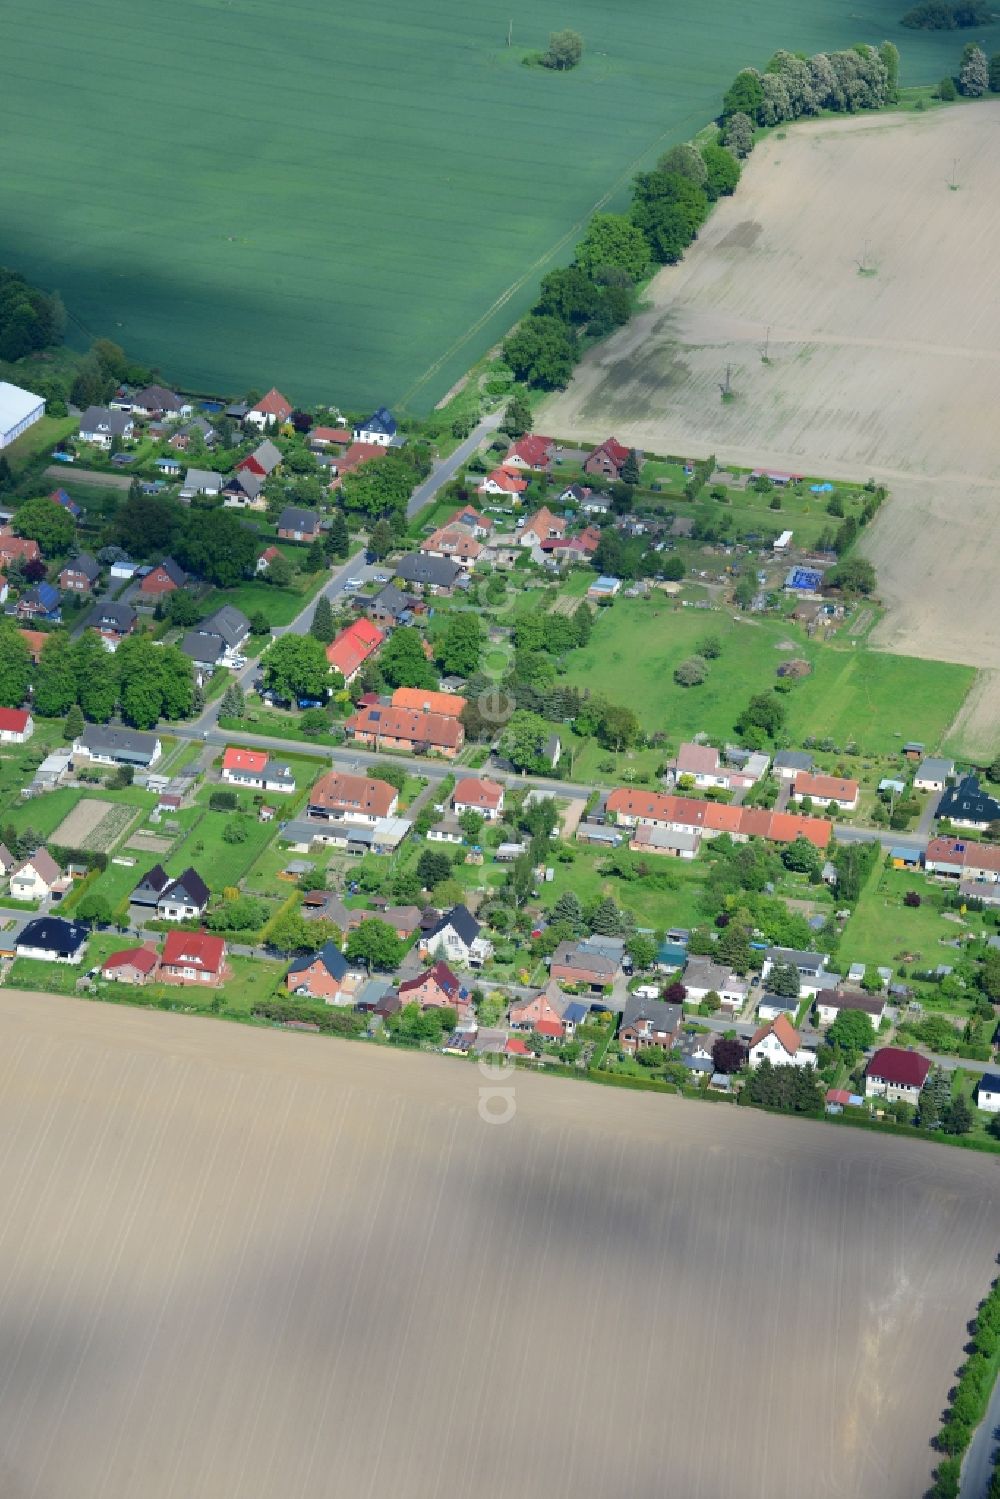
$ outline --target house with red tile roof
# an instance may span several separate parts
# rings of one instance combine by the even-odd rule
[[[613,437],[609,437],[606,441],[592,451],[583,464],[584,472],[593,476],[599,476],[612,481],[618,481],[630,450]]]
[[[751,1038],[749,1050],[749,1066],[756,1069],[765,1059],[773,1066],[816,1067],[816,1053],[802,1045],[801,1038],[786,1016],[782,1014],[759,1028]]]
[[[346,721],[345,729],[348,736],[361,744],[376,750],[397,750],[414,753],[437,753],[449,759],[456,757],[464,742],[464,727],[457,718],[444,716],[439,713],[399,707],[379,702],[375,705],[360,708]]]
[[[344,821],[372,825],[381,819],[394,816],[398,805],[398,793],[395,787],[378,779],[332,771],[323,775],[316,781],[309,794],[308,807],[308,818],[326,821]]]
[[[460,525],[448,524],[437,529],[420,544],[419,551],[426,556],[444,558],[454,561],[465,572],[471,572],[483,551],[483,545],[468,528]]]
[[[528,481],[517,467],[499,466],[489,473],[481,482],[477,488],[477,493],[517,501],[528,488]]]
[[[487,539],[493,527],[493,520],[480,513],[471,506],[467,506],[457,509],[446,521],[447,526],[460,526],[470,531],[479,540]]]
[[[339,671],[349,686],[368,659],[373,656],[384,642],[385,634],[372,622],[362,615],[337,635],[333,642],[326,647],[326,657],[331,671]]]
[[[288,765],[275,761],[265,752],[230,746],[225,750],[222,765],[222,779],[229,784],[280,793],[292,793],[296,790],[295,774]]]
[[[658,826],[675,830],[698,829],[705,838],[726,832],[740,842],[755,836],[778,842],[794,842],[797,837],[805,837],[819,849],[827,848],[832,834],[832,825],[828,820],[799,814],[773,812],[763,808],[751,808],[630,788],[616,788],[607,799],[607,811],[624,827],[635,827],[643,825]]]
[[[245,424],[254,426],[262,431],[273,425],[279,425],[288,420],[293,409],[290,402],[273,386],[246,414],[244,420]]]
[[[793,783],[792,799],[798,803],[808,797],[814,805],[825,806],[834,805],[845,812],[857,809],[859,798],[859,783],[855,780],[823,774],[799,771]]]
[[[161,977],[180,982],[193,982],[203,984],[217,984],[221,982],[225,964],[226,950],[224,938],[204,932],[173,931],[167,934],[160,963]]]
[[[322,449],[332,445],[349,446],[352,440],[352,433],[350,429],[341,427],[316,426],[308,433],[308,440],[311,447]]]
[[[504,808],[504,789],[500,784],[486,778],[466,777],[458,780],[453,795],[453,806],[456,816],[460,816],[467,811],[474,811],[488,821],[496,821]]]
[[[0,531],[0,572],[6,572],[11,563],[18,561],[25,563],[40,560],[41,554],[38,543],[34,539],[24,538],[14,536],[9,526],[1,526]]]
[[[931,1067],[930,1060],[916,1052],[896,1047],[885,1047],[877,1050],[870,1059],[865,1069],[865,1096],[883,1098],[887,1101],[902,1101],[915,1105],[919,1102],[920,1093],[925,1083]]]
[[[110,954],[105,960],[101,970],[101,975],[104,979],[138,986],[143,984],[155,975],[159,961],[158,953],[155,948],[144,946],[119,950]]]
[[[437,962],[418,976],[403,982],[397,987],[402,1006],[416,1002],[422,1011],[435,1008],[452,1007],[461,1013],[469,1008],[468,997],[460,981],[444,960]]]
[[[564,538],[567,524],[564,518],[553,515],[544,505],[528,521],[517,537],[521,546],[540,546],[544,543]]]
[[[530,1032],[535,1031],[553,1038],[561,1039],[567,1033],[561,1009],[547,991],[543,990],[527,999],[512,1001],[509,1008],[509,1022],[512,1029]]]
[[[32,714],[26,709],[0,708],[0,743],[13,744],[23,744],[31,738],[34,728]]]
[[[419,688],[397,688],[392,695],[392,706],[398,708],[412,709],[422,712],[429,712],[452,718],[459,719],[468,701],[461,695]]]
[[[272,545],[264,549],[257,559],[255,571],[258,574],[265,572],[276,558],[283,555],[276,546]]]
[[[18,634],[24,641],[27,647],[32,661],[37,664],[46,641],[50,639],[50,633],[23,628],[18,630]]]
[[[554,439],[542,435],[528,434],[512,443],[504,460],[504,467],[514,467],[541,472],[546,471],[551,465],[555,446]]]

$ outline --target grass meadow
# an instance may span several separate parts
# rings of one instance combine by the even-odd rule
[[[720,611],[679,608],[659,596],[648,599],[621,599],[597,614],[590,644],[567,657],[567,681],[635,709],[647,731],[663,731],[676,742],[702,730],[717,743],[732,735],[734,719],[751,695],[775,686],[777,667],[791,656],[809,659],[813,673],[793,684],[785,699],[788,707],[787,733],[794,744],[809,736],[833,739],[840,748],[852,737],[868,753],[891,753],[911,737],[936,748],[953,720],[976,674],[972,668],[868,651],[863,645],[815,643],[790,621],[739,619]],[[699,687],[681,688],[672,680],[676,664],[697,652],[698,644],[710,635],[720,639],[722,654],[710,663],[707,680]],[[789,642],[794,650],[778,649]]]
[[[632,172],[709,120],[738,67],[765,62],[776,47],[810,51],[891,37],[901,46],[905,82],[934,80],[957,66],[960,38],[903,31],[898,0],[878,0],[860,17],[845,0],[765,0],[751,8],[723,0],[692,8],[681,1],[513,0],[502,11],[479,0],[332,9],[321,0],[180,0],[168,8],[137,0],[125,26],[116,0],[38,0],[29,25],[16,7],[0,13],[0,87],[10,139],[0,237],[0,260],[61,291],[69,310],[74,342],[105,334],[189,388],[228,393],[277,383],[296,401],[329,398],[357,408],[382,400],[418,411],[431,406],[529,305],[543,269],[567,261],[586,218],[600,205],[621,206]],[[520,66],[520,57],[566,25],[585,37],[585,63],[567,76]],[[985,28],[982,44],[995,51],[997,27]]]

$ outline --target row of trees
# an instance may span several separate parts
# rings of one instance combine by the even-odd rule
[[[892,42],[883,42],[879,49],[863,43],[844,51],[807,57],[782,50],[776,52],[762,73],[753,67],[740,71],[723,100],[723,131],[735,116],[743,116],[751,125],[769,126],[824,110],[852,112],[883,107],[895,98],[898,80],[899,54]]]

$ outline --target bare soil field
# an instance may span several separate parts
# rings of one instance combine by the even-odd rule
[[[588,355],[568,391],[547,402],[540,425],[568,440],[601,440],[608,435],[661,454],[718,455],[721,461],[849,479],[882,478],[894,494],[866,541],[890,609],[871,640],[878,647],[927,658],[1000,668],[1000,634],[992,605],[1000,585],[1000,552],[989,543],[1000,489],[1000,435],[995,392],[1000,369],[1000,299],[994,293],[996,244],[1000,238],[1000,101],[947,110],[801,123],[767,139],[753,154],[734,198],[722,201],[683,264],[662,270],[651,286],[652,307]],[[727,366],[731,364],[735,401],[720,399]]]
[[[84,797],[64,818],[52,835],[52,842],[63,847],[92,849],[105,852],[139,815],[139,809],[128,805]]]
[[[514,1119],[494,1126],[479,1118],[481,1075],[471,1063],[4,990],[0,992],[0,1492],[10,1499],[314,1499],[317,1494],[434,1499],[470,1494],[507,1499],[651,1499],[668,1491],[689,1499],[915,1499],[929,1480],[932,1434],[964,1341],[965,1323],[990,1280],[1000,1231],[1000,1196],[994,1159],[836,1127],[514,1074]]]

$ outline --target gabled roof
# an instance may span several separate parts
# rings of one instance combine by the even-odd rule
[[[397,424],[391,413],[386,407],[382,406],[376,410],[368,420],[360,423],[357,431],[376,431],[390,437],[394,436],[397,431]]]
[[[248,618],[235,606],[226,604],[217,610],[198,627],[202,633],[220,635],[230,649],[238,645],[249,635],[250,627]]]
[[[100,565],[93,556],[88,553],[84,552],[75,557],[68,560],[65,565],[63,571],[78,573],[85,577],[91,582],[95,581],[99,575],[101,570]]]
[[[339,671],[346,678],[354,674],[365,661],[380,647],[386,637],[368,618],[360,617],[339,633],[332,643],[326,647],[326,657],[331,669]]]
[[[222,937],[203,932],[187,932],[174,930],[166,935],[161,962],[168,966],[193,966],[211,972],[218,972],[222,966],[225,955],[225,943]]]
[[[883,1082],[900,1086],[922,1088],[931,1067],[929,1059],[915,1052],[893,1047],[884,1047],[876,1051],[866,1066],[866,1075]]]
[[[206,906],[210,898],[210,892],[206,884],[193,868],[189,867],[183,874],[172,881],[160,894],[160,902],[187,896],[190,903],[202,907]]]
[[[453,803],[465,805],[475,808],[494,810],[500,806],[504,793],[502,786],[490,780],[472,777],[465,777],[458,781],[453,792]]]
[[[251,412],[284,421],[291,414],[292,406],[276,388],[272,387],[255,405],[250,408]]]
[[[320,525],[320,517],[318,511],[292,506],[288,506],[283,509],[278,519],[278,530],[304,531],[309,533],[318,532]]]
[[[718,751],[714,746],[691,743],[681,743],[676,758],[676,767],[679,774],[719,773],[720,768],[720,759]]]
[[[112,753],[123,759],[140,764],[149,763],[153,758],[158,741],[156,734],[109,725],[86,724],[76,742],[92,753]]]
[[[398,794],[395,787],[384,781],[363,776],[331,771],[320,777],[309,794],[309,806],[323,810],[357,810],[376,817],[388,817]]]
[[[25,732],[31,713],[26,709],[0,708],[0,732],[5,732],[18,734]]]
[[[359,442],[352,442],[343,455],[335,460],[337,475],[342,476],[353,471],[366,463],[385,458],[387,450],[383,444]]]
[[[458,719],[431,712],[423,712],[377,703],[359,708],[347,721],[346,727],[351,733],[386,739],[395,739],[415,745],[426,745],[448,749],[459,747],[463,739],[463,729]]]
[[[146,410],[179,411],[185,403],[176,393],[160,385],[153,384],[145,387],[133,395],[133,405]]]
[[[660,1000],[642,999],[631,993],[627,999],[620,1028],[625,1029],[643,1020],[649,1021],[656,1030],[672,1033],[678,1029],[683,1015],[682,1006]]]
[[[427,935],[430,939],[450,928],[467,946],[471,946],[479,936],[481,927],[464,904],[459,903],[443,914],[439,920]]]
[[[515,457],[532,467],[544,467],[550,459],[554,445],[554,439],[539,434],[527,434],[513,443],[509,449],[505,461],[509,461]]]
[[[267,753],[239,747],[227,747],[223,757],[223,770],[240,770],[258,774],[264,770],[268,758]]]
[[[856,799],[859,790],[858,781],[823,774],[800,771],[795,777],[794,788],[797,795],[807,796],[844,801],[850,801]]]
[[[458,997],[461,991],[461,983],[445,961],[439,960],[430,968],[411,979],[403,982],[397,987],[401,997],[420,988],[430,978],[449,998]]]
[[[607,439],[590,453],[588,460],[589,461],[601,455],[606,455],[615,467],[620,468],[625,462],[629,455],[629,449],[612,436]]]
[[[105,960],[102,966],[104,971],[125,967],[132,967],[146,974],[151,973],[158,963],[158,956],[155,950],[145,947],[133,947],[112,952]]]
[[[158,894],[162,892],[172,882],[161,865],[157,863],[141,878],[135,888],[146,888]]]
[[[214,665],[224,653],[225,645],[220,635],[199,630],[188,632],[181,641],[180,648],[188,658],[201,665]]]
[[[37,848],[30,856],[22,861],[12,873],[16,874],[29,867],[36,872],[41,879],[50,885],[58,879],[61,872],[59,866],[45,848]]]
[[[134,626],[137,616],[135,611],[129,605],[122,602],[103,602],[96,605],[88,620],[88,626],[92,628],[112,629],[118,633],[127,634]]]
[[[751,1038],[750,1045],[751,1049],[755,1048],[769,1033],[775,1036],[789,1056],[794,1056],[800,1048],[801,1040],[799,1034],[783,1014],[758,1029]]]
[[[967,775],[955,786],[947,788],[942,795],[935,813],[935,817],[985,824],[1000,820],[1000,802],[981,789],[976,775]]]
[[[300,955],[293,960],[289,968],[289,976],[305,972],[317,964],[324,968],[334,980],[339,981],[348,972],[349,966],[347,959],[333,941],[329,941],[317,952]]]
[[[436,558],[417,553],[412,553],[401,558],[395,569],[395,575],[405,582],[441,587],[452,587],[461,571],[459,564],[448,558]]]
[[[145,588],[150,579],[161,573],[172,583],[178,587],[183,586],[187,580],[187,574],[172,557],[167,557],[157,564],[142,582],[141,586]]]
[[[249,467],[260,471],[264,476],[268,475],[283,462],[283,454],[269,438],[264,438],[253,452],[241,460],[236,466],[236,472],[240,472],[245,468]]]
[[[789,749],[781,749],[775,754],[773,763],[776,768],[794,769],[800,771],[811,771],[814,763],[812,755],[806,752]]]
[[[421,712],[438,714],[443,717],[459,719],[468,701],[461,695],[417,688],[397,688],[393,693],[391,701],[393,707]]]

